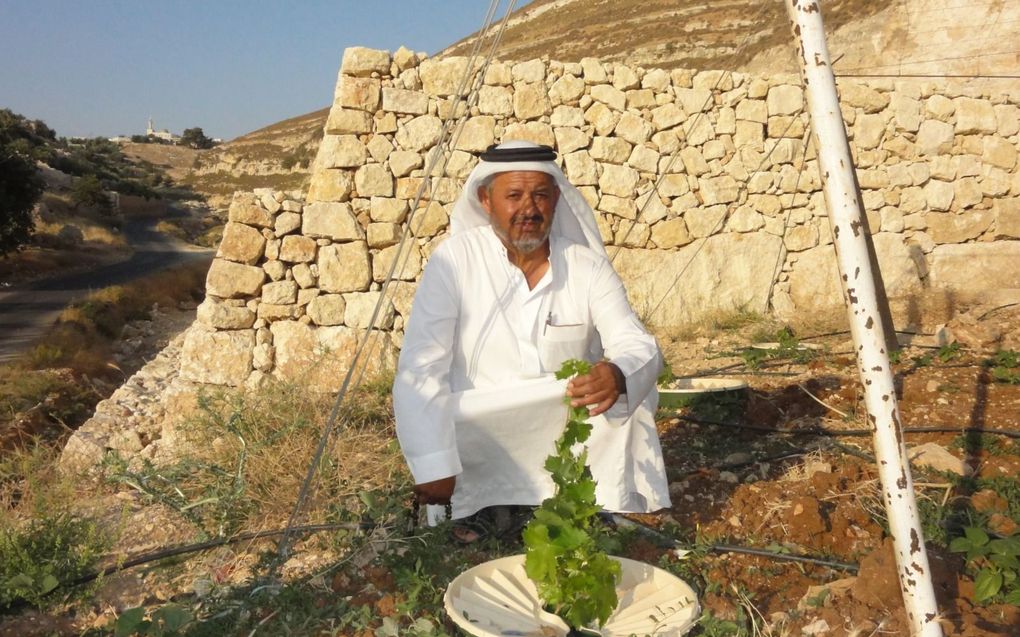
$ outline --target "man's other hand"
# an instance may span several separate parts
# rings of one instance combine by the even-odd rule
[[[428,504],[445,505],[450,503],[456,482],[456,476],[454,476],[415,485],[413,490],[419,501],[424,504]]]
[[[595,416],[605,412],[615,404],[621,394],[626,392],[625,378],[621,370],[613,363],[602,361],[592,366],[591,371],[587,374],[576,377],[570,381],[567,387],[567,394],[571,399],[572,407],[588,406],[590,415]]]

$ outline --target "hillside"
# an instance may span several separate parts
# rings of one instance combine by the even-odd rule
[[[183,180],[184,184],[207,196],[211,208],[226,208],[233,191],[269,187],[281,190],[304,188],[309,175],[309,167],[316,153],[328,112],[327,108],[279,122],[247,134],[196,155],[192,169]]]

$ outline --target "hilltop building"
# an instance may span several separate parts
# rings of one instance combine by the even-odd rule
[[[159,131],[155,130],[153,123],[153,119],[149,117],[146,131],[146,135],[175,144],[179,143],[180,136],[172,133],[166,129]]]

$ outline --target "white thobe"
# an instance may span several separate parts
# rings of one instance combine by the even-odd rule
[[[644,329],[628,303],[623,285],[608,259],[586,247],[555,236],[551,237],[549,269],[532,290],[521,271],[508,261],[506,249],[488,225],[450,236],[431,256],[419,283],[403,342],[393,390],[398,437],[416,484],[457,475],[452,502],[453,518],[461,518],[487,506],[502,504],[537,504],[554,492],[554,486],[543,466],[565,424],[564,382],[551,379],[566,359],[609,360],[623,371],[627,390],[607,413],[593,418],[588,460],[597,485],[596,498],[607,511],[646,512],[669,506],[668,488],[654,418],[658,398],[655,386],[662,359],[653,337]]]

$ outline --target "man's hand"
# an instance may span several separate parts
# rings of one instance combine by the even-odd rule
[[[427,504],[445,505],[450,503],[456,482],[456,476],[449,477],[425,483],[415,485],[413,490],[420,503]]]
[[[590,415],[595,416],[605,412],[615,404],[621,394],[626,392],[625,378],[621,370],[613,363],[602,361],[592,366],[591,371],[585,375],[578,376],[571,380],[567,387],[567,394],[571,399],[572,407],[588,406]]]

